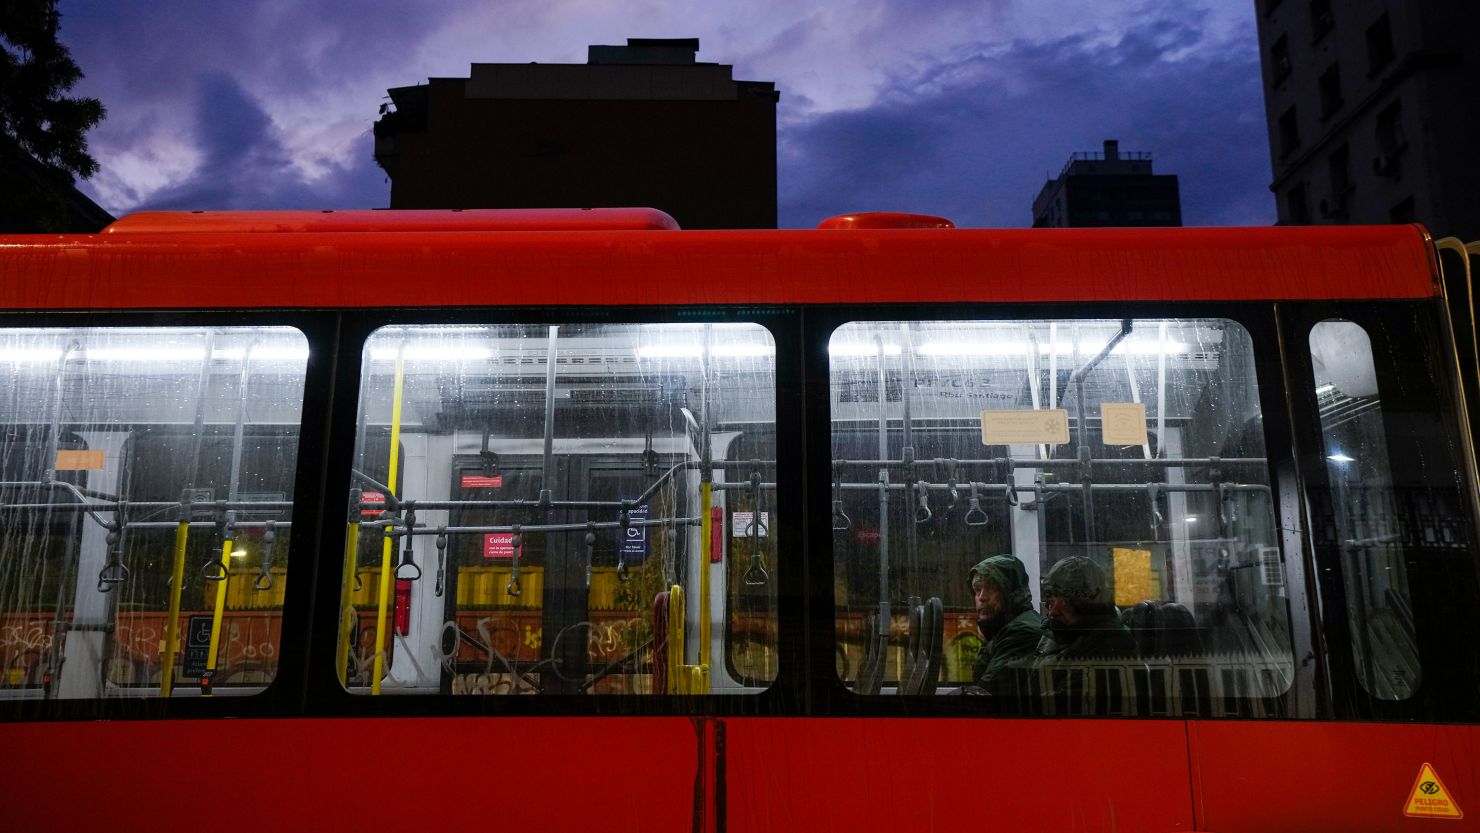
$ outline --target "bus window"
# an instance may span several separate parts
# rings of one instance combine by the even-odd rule
[[[0,628],[18,636],[0,645],[0,698],[177,697],[259,692],[275,675],[289,552],[294,478],[308,347],[300,331],[284,327],[0,329],[0,372],[9,376],[7,397],[0,406]]]
[[[396,325],[375,331],[365,343],[363,379],[337,663],[343,684],[354,693],[547,694],[681,694],[755,690],[774,678],[776,581],[774,345],[759,324]]]
[[[1353,656],[1360,684],[1367,693],[1382,700],[1403,700],[1413,696],[1422,678],[1395,479],[1391,469],[1381,400],[1379,396],[1371,341],[1362,326],[1349,321],[1331,320],[1314,324],[1309,337],[1330,496],[1332,531],[1339,548]]]
[[[830,342],[837,669],[856,692],[1012,694],[1016,706],[1063,714],[1244,714],[1264,707],[1249,701],[1284,693],[1293,675],[1288,605],[1272,502],[1250,336],[1238,323],[1219,319],[854,322],[838,328]]]

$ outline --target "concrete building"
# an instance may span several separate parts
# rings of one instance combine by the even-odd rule
[[[469,78],[432,78],[428,84],[388,90],[392,104],[375,125],[375,159],[391,178],[391,208],[475,208],[647,206],[667,211],[685,228],[774,228],[776,224],[776,107],[779,95],[771,82],[734,81],[730,65],[696,62],[699,39],[629,39],[625,46],[590,46],[587,64],[473,64]]]
[[[1142,152],[1120,152],[1116,140],[1106,140],[1100,153],[1073,153],[1057,179],[1047,180],[1033,204],[1033,227],[1124,227],[1181,226],[1181,217],[1178,181],[1176,175],[1158,175],[1153,173],[1151,154]]]
[[[1256,0],[1268,129],[1279,223],[1290,224],[1423,222],[1437,236],[1480,237],[1480,166],[1475,162],[1480,140],[1480,41],[1475,35],[1480,19],[1480,4],[1469,0]]]

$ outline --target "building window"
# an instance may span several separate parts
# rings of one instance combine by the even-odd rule
[[[1286,196],[1286,224],[1293,225],[1310,225],[1311,215],[1309,201],[1309,189],[1307,183],[1301,182],[1292,187]]]
[[[1407,145],[1401,122],[1402,115],[1401,100],[1396,100],[1377,115],[1375,130],[1378,153],[1373,162],[1373,172],[1380,175],[1395,176],[1399,173],[1400,158]]]
[[[1282,158],[1290,156],[1300,145],[1296,111],[1295,107],[1291,106],[1280,117],[1278,122],[1279,142],[1279,151]]]
[[[1323,38],[1334,26],[1334,18],[1332,13],[1330,0],[1311,0],[1310,7],[1310,15],[1312,30],[1312,42],[1316,42]]]
[[[1353,188],[1350,172],[1350,152],[1348,144],[1342,144],[1333,151],[1327,159],[1330,190],[1329,197],[1321,202],[1321,213],[1323,217],[1339,222],[1349,220],[1348,197]]]
[[[1369,76],[1375,74],[1390,64],[1395,58],[1390,19],[1385,11],[1366,31],[1366,44]]]
[[[1282,35],[1271,45],[1271,65],[1273,69],[1273,83],[1278,84],[1290,75],[1292,70],[1287,37]]]
[[[1319,78],[1319,91],[1322,119],[1328,118],[1342,106],[1343,102],[1338,64],[1333,63]]]
[[[1389,221],[1396,224],[1405,223],[1411,223],[1416,221],[1415,201],[1413,197],[1409,196],[1396,204],[1390,209],[1389,216]]]

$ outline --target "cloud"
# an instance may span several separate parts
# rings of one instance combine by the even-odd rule
[[[805,228],[830,215],[850,211],[888,209],[943,214],[969,226],[1025,226],[1031,222],[1031,201],[1073,151],[1098,149],[1103,139],[1118,138],[1123,149],[1153,151],[1158,172],[1179,175],[1186,225],[1267,224],[1274,221],[1257,53],[1251,30],[1236,44],[1210,43],[1197,17],[1149,19],[1109,42],[1084,33],[1041,42],[1016,41],[1004,46],[981,44],[962,57],[932,64],[893,80],[874,106],[800,120],[783,133],[780,153],[781,225]]]
[[[142,209],[219,209],[381,207],[388,203],[389,191],[371,158],[372,141],[367,133],[361,153],[344,166],[330,165],[327,172],[313,179],[305,178],[282,142],[280,132],[260,105],[233,78],[216,72],[200,76],[194,98],[194,143],[201,156],[198,166],[183,180],[151,193],[138,207]]]
[[[859,0],[800,5],[792,0],[719,0],[702,4],[644,0],[624,5],[595,0],[273,0],[227,4],[180,0],[63,0],[62,37],[88,75],[75,92],[102,98],[110,114],[89,136],[103,171],[82,187],[117,214],[143,207],[367,207],[387,204],[388,186],[372,160],[369,130],[386,89],[440,76],[465,76],[473,61],[583,61],[587,43],[621,43],[626,36],[702,38],[701,60],[734,64],[737,78],[777,82],[782,224],[809,226],[830,213],[874,207],[943,213],[969,224],[1023,225],[1046,170],[1056,171],[1071,151],[1097,148],[1103,138],[1119,138],[1126,149],[1155,151],[1159,170],[1181,175],[1187,222],[1272,222],[1252,4],[1210,0],[1133,0],[1132,4],[1077,0]]]

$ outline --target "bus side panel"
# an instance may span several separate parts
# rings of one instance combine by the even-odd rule
[[[863,718],[831,719],[748,718],[726,720],[726,806],[730,833],[794,830],[1126,831],[1173,831],[1194,829],[1184,724],[1178,721]]]
[[[1253,831],[1400,831],[1480,829],[1480,726],[1189,721],[1189,728],[1200,821],[1205,829],[1226,833]],[[1446,791],[1465,817],[1450,827],[1441,819],[1405,817],[1405,807],[1424,763],[1431,764]]]
[[[699,735],[686,718],[474,718],[454,719],[382,718],[378,719],[267,719],[20,724],[0,725],[0,748],[8,752],[0,787],[0,830],[207,830],[218,833],[276,830],[688,830],[692,828]]]

